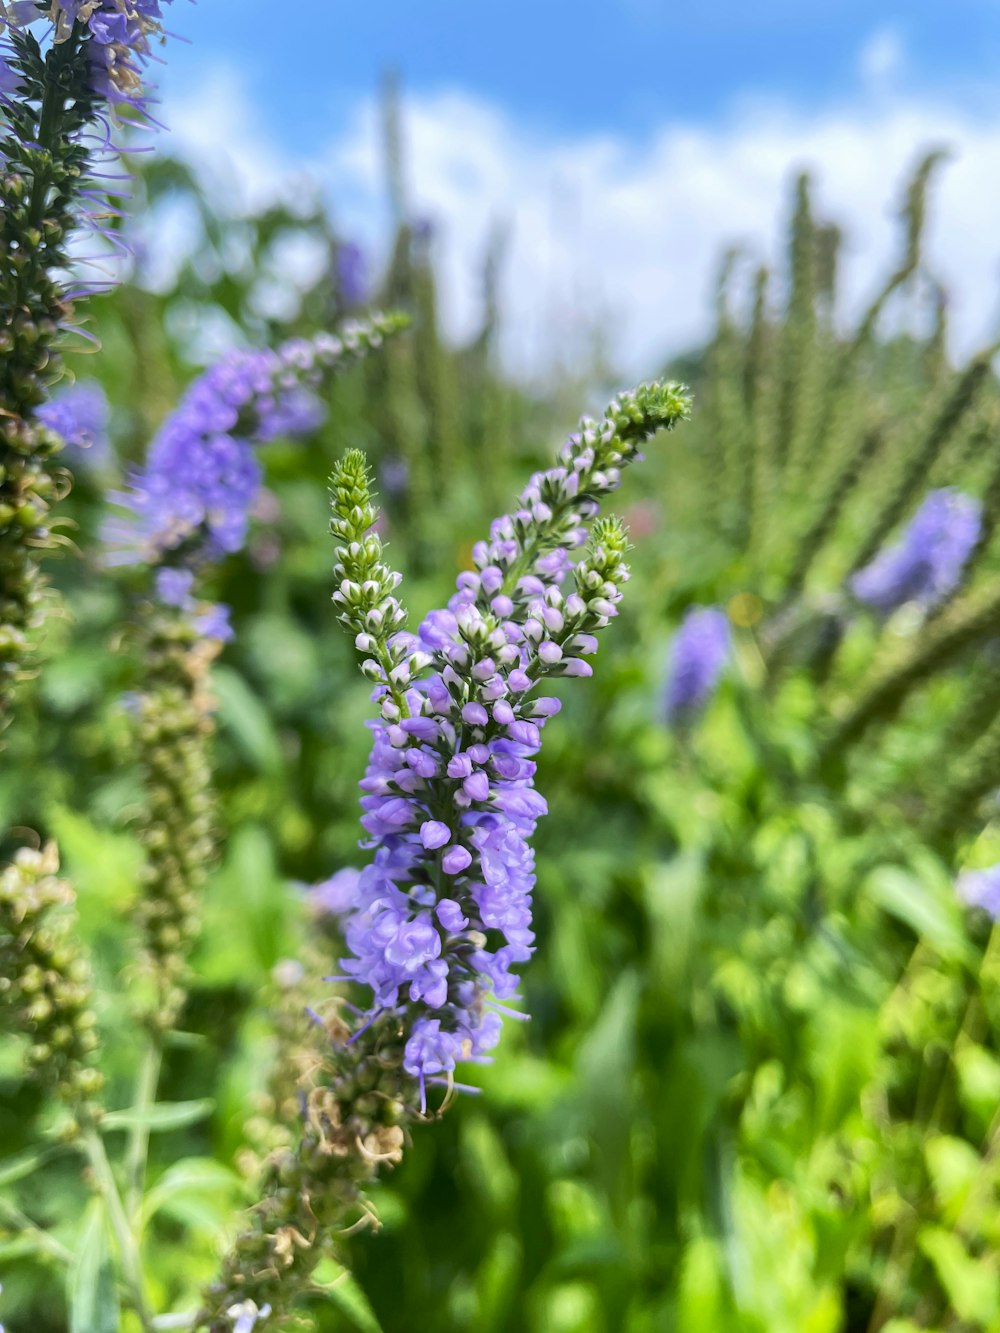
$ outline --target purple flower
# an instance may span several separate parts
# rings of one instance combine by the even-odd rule
[[[321,413],[314,397],[306,393],[295,375],[289,380],[288,359],[305,360],[307,375],[315,362],[315,353],[307,343],[305,353],[297,342],[280,352],[236,350],[194,382],[175,411],[167,419],[153,443],[145,468],[132,475],[130,489],[113,497],[131,516],[108,524],[107,535],[118,562],[154,561],[182,545],[190,557],[193,542],[201,556],[211,559],[240,549],[245,541],[250,513],[261,487],[261,471],[253,446],[283,435],[308,434],[315,428]]]
[[[21,77],[11,65],[8,55],[0,48],[0,105],[4,99],[17,94],[21,87]]]
[[[705,705],[712,695],[729,658],[730,646],[729,622],[724,612],[715,607],[689,609],[672,642],[670,669],[665,698],[665,713],[667,721],[672,724],[689,716]]]
[[[951,488],[942,488],[929,493],[897,542],[886,548],[850,580],[850,588],[857,598],[881,613],[888,614],[907,602],[916,602],[929,609],[953,592],[958,585],[965,565],[979,537],[981,529],[981,507],[979,502]]]
[[[422,843],[425,849],[434,850],[443,846],[451,840],[451,832],[447,825],[439,821],[430,820],[424,822],[421,826],[420,834]]]
[[[615,490],[622,466],[663,419],[661,390],[643,390],[615,401],[603,423],[585,422],[560,455],[560,465],[532,478],[515,513],[493,523],[490,540],[474,547],[475,568],[462,573],[447,607],[430,612],[414,635],[405,632],[396,590],[399,578],[382,564],[380,547],[365,564],[365,534],[374,520],[362,459],[347,455],[334,480],[338,591],[333,596],[362,653],[380,712],[361,789],[362,822],[374,856],[360,874],[344,927],[343,971],[370,991],[367,1018],[387,1009],[400,1015],[406,1036],[403,1067],[419,1083],[421,1106],[425,1105],[427,1080],[449,1080],[458,1063],[486,1059],[500,1037],[499,1006],[517,995],[516,969],[533,954],[532,903],[536,869],[530,841],[547,806],[533,786],[543,728],[558,711],[558,700],[533,697],[546,680],[576,673],[581,656],[595,652],[598,632],[614,617],[627,574],[625,534],[617,520],[596,521],[589,546],[585,526],[596,514],[596,497]]]
[[[59,44],[70,36],[76,23],[83,25],[93,91],[106,100],[113,110],[126,104],[147,115],[150,98],[144,86],[144,67],[153,56],[152,45],[163,37],[163,7],[173,0],[50,0],[47,15],[37,5],[26,0],[8,0],[0,6],[0,33],[7,24],[12,28],[22,28],[45,18],[54,28],[54,41]]]
[[[354,905],[357,894],[360,871],[352,867],[346,867],[337,872],[327,880],[315,885],[311,891],[311,900],[321,913],[340,916],[349,911]]]
[[[369,296],[369,288],[366,257],[360,246],[350,241],[344,241],[337,247],[335,270],[337,290],[341,303],[348,309],[364,305]]]
[[[99,464],[106,461],[110,448],[108,434],[109,407],[103,389],[93,380],[68,387],[37,408],[36,415],[39,421],[62,438],[73,461]]]
[[[191,569],[168,567],[158,570],[154,583],[157,598],[165,605],[183,611],[196,632],[206,639],[214,639],[221,643],[230,641],[234,635],[229,621],[230,609],[226,605],[199,602],[193,593],[195,575]]]
[[[965,905],[982,909],[995,921],[1000,920],[1000,864],[983,869],[964,871],[959,875],[955,886],[958,897]]]

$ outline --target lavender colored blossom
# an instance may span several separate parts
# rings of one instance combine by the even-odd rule
[[[233,633],[229,621],[230,609],[222,604],[212,604],[199,601],[194,594],[195,571],[182,568],[169,567],[158,570],[154,583],[157,597],[162,604],[183,611],[189,622],[202,637],[223,643],[232,639]]]
[[[245,542],[250,512],[261,487],[261,471],[253,446],[281,436],[307,435],[317,427],[322,415],[318,402],[301,381],[313,372],[317,363],[315,345],[297,341],[278,352],[236,349],[194,382],[175,411],[167,419],[153,443],[146,466],[132,475],[130,489],[111,498],[132,512],[130,519],[109,524],[107,535],[118,563],[155,562],[172,550],[198,548],[198,554],[209,560],[240,549]]]
[[[336,254],[335,269],[337,290],[341,303],[349,309],[364,305],[369,298],[368,266],[364,252],[359,245],[349,240],[339,244]]]
[[[226,1312],[229,1318],[233,1320],[232,1333],[252,1333],[260,1321],[267,1319],[273,1310],[269,1303],[259,1307],[253,1300],[246,1300],[229,1307]]]
[[[69,455],[74,462],[99,463],[106,461],[110,450],[108,431],[109,406],[101,385],[90,380],[67,388],[39,407],[36,413],[38,420],[63,438]]]
[[[311,890],[311,900],[316,910],[325,915],[342,916],[352,908],[356,899],[360,872],[352,867],[346,867],[337,872],[330,878],[314,886]]]
[[[51,23],[56,44],[68,40],[78,23],[84,29],[87,57],[90,63],[92,88],[115,111],[124,105],[148,116],[150,98],[144,84],[144,68],[153,57],[153,46],[163,40],[163,7],[173,0],[48,0],[47,4],[28,3],[24,0],[8,0],[0,6],[0,33],[6,28],[21,29],[43,20]]]
[[[712,696],[729,658],[730,648],[730,627],[725,613],[718,607],[696,608],[689,609],[672,643],[670,668],[665,697],[665,714],[668,722],[674,724],[702,708]]]
[[[956,892],[960,900],[968,906],[982,909],[995,921],[1000,921],[1000,863],[988,868],[961,872],[956,882]]]
[[[21,85],[21,78],[10,62],[8,55],[0,47],[0,105],[4,98],[9,98],[17,93]]]
[[[373,748],[362,785],[362,823],[373,858],[358,877],[353,907],[346,919],[344,973],[370,990],[369,1019],[388,1009],[404,1016],[404,1070],[418,1082],[423,1105],[428,1081],[450,1081],[458,1063],[488,1059],[519,983],[513,970],[533,953],[532,902],[536,871],[530,839],[547,806],[533,785],[543,726],[559,711],[559,700],[534,695],[544,679],[592,674],[586,658],[597,650],[597,633],[615,617],[627,576],[625,531],[615,519],[595,521],[600,497],[618,488],[622,466],[633,460],[643,439],[684,416],[686,401],[673,387],[649,386],[615,400],[602,423],[586,422],[566,444],[557,466],[530,479],[513,514],[495,520],[489,540],[474,547],[475,569],[463,573],[447,607],[430,613],[414,635],[404,631],[405,613],[396,596],[400,578],[383,564],[363,456],[351,452],[334,473],[334,534],[338,543],[334,601],[360,652],[381,714],[372,724]]]
[[[950,488],[942,488],[929,493],[897,543],[886,548],[868,565],[852,577],[850,587],[855,596],[877,611],[887,614],[908,602],[916,602],[929,609],[946,597],[958,586],[965,565],[979,537],[981,529],[981,507],[978,501]]]

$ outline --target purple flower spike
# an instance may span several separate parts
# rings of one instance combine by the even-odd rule
[[[849,587],[857,598],[882,614],[888,614],[908,602],[915,602],[929,610],[958,587],[964,567],[981,533],[981,507],[979,502],[951,488],[942,488],[929,493],[897,543],[886,548],[868,565],[852,577]]]
[[[673,724],[690,716],[706,704],[714,692],[728,660],[730,651],[730,631],[728,619],[720,608],[690,608],[675,636],[672,647],[670,673],[666,691],[665,712],[668,723]]]
[[[505,1003],[517,995],[517,970],[535,951],[531,912],[536,869],[530,839],[548,806],[533,786],[542,730],[559,709],[558,700],[538,695],[548,681],[578,673],[579,657],[595,652],[598,634],[616,614],[628,573],[626,533],[617,519],[596,520],[597,497],[617,488],[621,468],[656,429],[683,416],[687,403],[673,386],[648,386],[615,400],[602,422],[585,421],[560,454],[559,465],[530,479],[514,513],[495,520],[488,540],[473,547],[474,568],[462,572],[448,606],[429,613],[415,634],[405,631],[406,615],[397,596],[400,576],[383,563],[364,457],[351,450],[333,473],[336,607],[359,649],[379,712],[360,806],[374,859],[361,871],[352,908],[346,918],[343,972],[370,990],[369,1008],[358,1016],[362,1028],[384,1010],[397,1015],[406,1033],[402,1068],[418,1082],[420,1107],[425,1109],[427,1080],[450,1084],[457,1063],[486,1060],[499,1038]]]

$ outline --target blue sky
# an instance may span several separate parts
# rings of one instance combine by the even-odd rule
[[[906,45],[911,63],[909,77],[916,88],[968,93],[995,80],[1000,66],[1000,5],[991,0],[909,0],[874,5],[868,0],[814,3],[793,0],[507,0],[501,5],[478,0],[372,0],[365,3],[323,0],[306,7],[273,0],[201,0],[195,10],[177,2],[172,24],[192,39],[189,48],[171,47],[166,81],[180,92],[222,62],[238,67],[252,85],[255,99],[282,140],[305,145],[339,113],[376,85],[381,69],[397,67],[413,93],[458,86],[474,91],[549,132],[584,133],[610,129],[641,136],[663,115],[705,122],[745,96],[787,96],[808,105],[847,97],[858,89],[857,50],[877,29],[893,29]],[[296,14],[293,22],[279,21],[280,11]]]
[[[382,70],[398,69],[405,90],[407,159],[413,210],[438,224],[444,314],[455,338],[475,330],[482,254],[490,228],[503,223],[512,235],[506,278],[509,359],[529,367],[558,351],[570,363],[585,356],[596,330],[627,372],[645,372],[659,357],[704,335],[713,270],[721,247],[736,240],[755,258],[777,255],[791,172],[804,165],[816,173],[819,208],[847,229],[847,308],[862,300],[892,247],[891,217],[902,177],[922,146],[944,141],[957,151],[931,212],[931,266],[953,291],[956,344],[966,350],[996,326],[1000,215],[991,185],[1000,175],[1000,0],[839,0],[838,4],[796,0],[505,0],[392,0],[294,5],[287,0],[176,0],[170,24],[191,43],[171,42],[161,80],[165,119],[176,133],[164,143],[208,163],[228,200],[302,188],[303,172],[323,191],[341,225],[371,251],[375,267],[386,246],[387,218],[376,96]]]

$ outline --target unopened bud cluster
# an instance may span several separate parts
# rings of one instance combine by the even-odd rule
[[[371,682],[386,687],[390,695],[387,704],[396,721],[406,711],[403,695],[414,673],[431,660],[424,654],[414,654],[394,635],[405,626],[406,613],[395,594],[402,580],[383,560],[383,544],[374,528],[379,514],[372,501],[366,458],[360,450],[350,450],[336,467],[331,478],[331,532],[336,540],[334,574],[337,585],[332,598],[342,624],[355,634],[355,647],[366,656],[362,669]]]
[[[26,1060],[32,1075],[71,1104],[77,1107],[99,1093],[103,1078],[89,1063],[97,1045],[89,971],[75,940],[74,894],[70,886],[58,876],[59,866],[56,849],[51,844],[40,850],[22,848],[0,875],[0,1017],[7,1015],[13,1026],[29,1039]]]
[[[171,1025],[184,999],[183,981],[187,958],[198,928],[201,894],[214,858],[214,809],[208,748],[214,729],[213,704],[208,681],[209,668],[220,647],[219,640],[203,637],[182,613],[149,607],[145,631],[143,688],[131,701],[136,742],[143,771],[146,808],[140,831],[147,857],[136,911],[144,962],[156,986],[155,1021],[162,1026]]]

